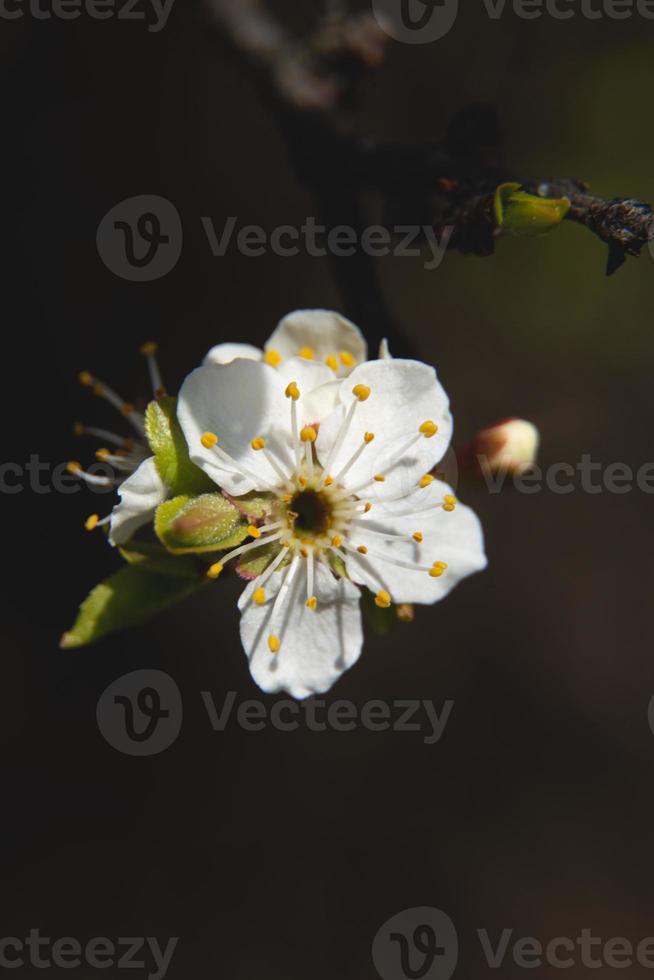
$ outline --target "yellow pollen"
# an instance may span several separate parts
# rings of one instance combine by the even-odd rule
[[[327,476],[324,480],[324,486],[327,487],[332,486],[334,481],[332,476]]]
[[[421,425],[419,430],[421,434],[428,438],[432,438],[438,431],[438,426],[433,421],[429,420]]]
[[[379,483],[385,482],[386,478],[384,475],[379,474],[374,476],[374,480],[377,482],[381,482]]]
[[[415,532],[412,536],[414,540],[418,543],[422,543],[422,542],[424,538],[423,534],[420,532]]]
[[[211,449],[215,447],[218,442],[218,437],[214,433],[210,432],[205,432],[202,436],[200,440],[203,447],[207,449]]]
[[[89,516],[84,525],[86,530],[90,532],[96,529],[100,519],[98,514],[94,514]]]
[[[341,351],[339,356],[343,365],[350,368],[356,364],[356,360],[350,352],[346,351]]]
[[[145,356],[155,355],[158,351],[158,346],[156,342],[151,341],[147,342],[141,346],[140,352]]]
[[[456,505],[454,504],[446,504],[443,506],[443,510],[448,513],[454,512],[456,509]]]
[[[309,555],[308,551],[305,547],[301,547],[303,548],[300,548],[300,554],[303,558],[307,559]]]
[[[315,611],[317,607],[318,602],[317,597],[313,596],[307,600],[306,605],[310,610]]]
[[[449,513],[455,511],[457,503],[457,499],[452,495],[447,495],[444,499],[443,509]]]
[[[95,455],[98,460],[103,462],[106,461],[110,454],[109,450],[105,448],[100,448],[102,449],[97,450]]]
[[[84,433],[84,427],[82,423],[76,422],[73,427],[73,431],[76,436],[82,436]]]
[[[392,604],[392,600],[390,594],[386,591],[382,590],[376,595],[375,600],[375,604],[380,608],[384,609],[389,608]]]
[[[302,476],[301,475],[298,479],[299,484],[303,487],[306,487],[308,482],[306,478]]]
[[[317,438],[317,434],[316,429],[311,426],[306,426],[301,429],[300,436],[301,440],[305,443],[315,443]]]
[[[277,367],[281,363],[282,359],[281,355],[275,350],[268,350],[264,355],[263,359],[265,363],[273,367]]]
[[[291,494],[285,494],[282,499],[284,503],[288,504],[291,503],[291,502],[293,498]]]
[[[367,386],[362,384],[357,384],[352,390],[353,395],[361,402],[365,402],[369,397],[371,393],[371,389]]]
[[[278,653],[281,647],[281,642],[279,638],[273,634],[268,637],[268,646],[271,653],[276,654]]]
[[[264,449],[266,445],[266,440],[262,437],[257,437],[252,440],[251,444],[252,450],[259,451]]]
[[[435,477],[430,474],[425,474],[418,483],[421,488],[425,488],[431,485],[435,481]]]
[[[444,498],[444,502],[447,504],[456,504],[457,500],[455,496],[453,495],[446,495]]]
[[[75,461],[67,463],[67,468],[70,473],[75,474],[82,472],[82,467],[80,463]]]
[[[373,504],[369,502],[365,504],[364,511],[365,513],[369,513],[371,511]]]
[[[308,360],[314,360],[315,356],[315,351],[310,347],[306,346],[301,348],[298,352],[298,356]]]
[[[126,417],[133,413],[135,409],[134,405],[126,403],[121,406],[120,412]]]
[[[224,568],[222,564],[218,562],[213,565],[207,570],[206,574],[209,579],[214,580],[218,579],[222,572]]]
[[[448,567],[446,563],[441,561],[437,561],[429,571],[429,575],[434,578],[438,578],[442,576]]]
[[[364,441],[366,444],[370,444],[375,438],[375,437],[374,433],[368,432],[367,431],[364,435]]]
[[[266,593],[264,588],[260,587],[255,590],[253,594],[252,598],[255,604],[260,605],[264,605],[266,601]]]
[[[285,390],[285,396],[292,399],[296,402],[300,397],[300,391],[296,382],[292,382],[288,384]]]
[[[256,539],[260,538],[262,533],[260,529],[253,525],[249,525],[248,528],[248,534],[252,537]]]
[[[365,546],[358,546],[356,550],[361,554],[363,555],[367,555],[368,551],[367,547]]]
[[[325,362],[335,373],[338,369],[338,359],[333,355],[331,355],[326,358]]]
[[[81,385],[85,387],[92,387],[94,383],[94,379],[90,372],[86,371],[82,371],[78,376],[78,379]]]
[[[339,535],[335,535],[332,539],[331,544],[336,548],[340,548],[342,545],[342,539]]]

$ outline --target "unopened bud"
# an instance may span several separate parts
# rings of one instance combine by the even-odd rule
[[[468,462],[483,472],[518,474],[536,461],[540,440],[540,436],[536,427],[530,422],[516,418],[511,418],[481,431],[467,448],[465,453]]]

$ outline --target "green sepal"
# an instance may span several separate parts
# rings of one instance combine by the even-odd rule
[[[387,608],[381,608],[376,605],[375,596],[370,590],[363,587],[361,607],[364,618],[373,631],[379,635],[386,635],[396,626],[398,621],[394,604]]]
[[[253,580],[263,573],[271,561],[279,553],[279,542],[268,545],[264,545],[259,549],[255,549],[241,558],[237,564],[237,573],[243,578],[249,580]],[[287,554],[278,567],[280,569],[286,566],[290,562],[291,558],[290,554]]]
[[[92,644],[111,633],[139,625],[205,586],[206,578],[197,574],[192,581],[189,577],[155,574],[133,565],[128,565],[93,589],[80,608],[78,616],[71,630],[64,634],[60,642],[61,649],[67,650]]]
[[[182,495],[167,501],[158,507],[155,517],[155,532],[166,549],[176,555],[194,554],[231,549],[241,544],[248,536],[248,526],[242,514],[222,494],[214,493],[193,497]]]
[[[145,433],[151,450],[155,458],[159,474],[174,495],[184,494],[195,495],[215,489],[215,484],[190,460],[187,444],[176,416],[177,402],[175,398],[165,396],[148,404],[145,416]]]
[[[187,579],[196,579],[198,575],[198,563],[191,557],[184,557],[174,555],[160,545],[147,542],[131,541],[128,546],[119,547],[119,552],[127,564],[151,573]]]
[[[560,224],[570,209],[571,203],[567,198],[553,199],[530,194],[522,190],[519,183],[510,182],[499,185],[495,192],[494,203],[494,212],[497,225],[508,234],[519,237],[535,237],[545,234]]]
[[[250,520],[257,520],[269,515],[272,511],[276,499],[273,494],[265,494],[254,491],[238,497],[233,497],[227,494],[227,499],[245,516]]]

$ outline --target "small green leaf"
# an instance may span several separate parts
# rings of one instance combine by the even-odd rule
[[[177,400],[167,396],[150,403],[146,411],[145,422],[145,433],[154,456],[161,477],[174,495],[184,494],[193,495],[216,489],[214,483],[190,460],[187,445],[177,419],[176,410]]]
[[[157,510],[155,518],[155,530],[160,540],[169,551],[178,555],[231,549],[242,543],[248,536],[248,525],[242,514],[221,494],[214,493],[193,497],[182,495],[165,502]]]
[[[381,608],[376,605],[374,593],[364,588],[362,590],[362,612],[366,621],[374,632],[380,635],[388,634],[397,624],[396,608],[392,605],[387,608]]]
[[[118,549],[121,555],[128,564],[154,574],[167,575],[184,579],[196,579],[198,575],[198,565],[193,558],[173,555],[160,545],[147,542],[131,541],[129,545]]]
[[[190,595],[205,585],[206,579],[199,575],[193,580],[151,573],[130,564],[94,588],[82,605],[75,623],[71,629],[63,635],[60,644],[61,648],[67,650],[91,644],[111,633],[141,624],[160,612]]]
[[[495,192],[494,203],[494,212],[497,225],[509,234],[519,237],[536,237],[544,234],[558,226],[565,217],[571,205],[567,198],[555,199],[542,197],[524,192],[518,183],[511,182],[499,185]]]

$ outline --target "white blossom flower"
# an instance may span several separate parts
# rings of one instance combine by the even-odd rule
[[[97,460],[110,465],[114,472],[114,476],[101,476],[84,470],[79,462],[70,462],[67,469],[91,486],[114,488],[122,500],[102,519],[96,514],[91,515],[85,523],[88,531],[110,524],[109,540],[114,546],[127,542],[139,528],[152,520],[157,507],[167,499],[168,492],[158,472],[145,437],[145,416],[132,404],[127,402],[110,387],[85,370],[79,374],[80,383],[117,410],[130,423],[134,435],[126,437],[108,430],[76,423],[74,430],[78,436],[89,436],[114,449],[100,448],[95,453]],[[160,397],[164,391],[156,356],[157,346],[152,342],[142,345],[141,351],[147,361],[154,397]]]
[[[485,567],[482,531],[473,511],[458,504],[450,487],[429,475],[448,447],[452,426],[448,400],[432,368],[413,360],[381,360],[362,363],[347,379],[335,380],[328,366],[296,357],[275,367],[246,359],[199,368],[186,379],[179,397],[178,416],[193,462],[230,495],[237,498],[253,491],[270,496],[269,515],[249,530],[254,540],[227,554],[208,571],[216,579],[228,562],[262,556],[261,568],[240,597],[241,635],[254,680],[267,692],[286,690],[297,699],[328,690],[341,674],[358,660],[363,642],[358,585],[371,589],[380,608],[396,603],[433,603],[444,597],[460,579]]]
[[[282,319],[262,350],[249,344],[231,343],[217,345],[208,352],[204,364],[224,365],[238,358],[265,362],[276,368],[290,358],[298,356],[310,361],[326,364],[337,377],[344,377],[367,358],[367,345],[358,327],[336,312],[324,310],[299,310],[288,315]]]

